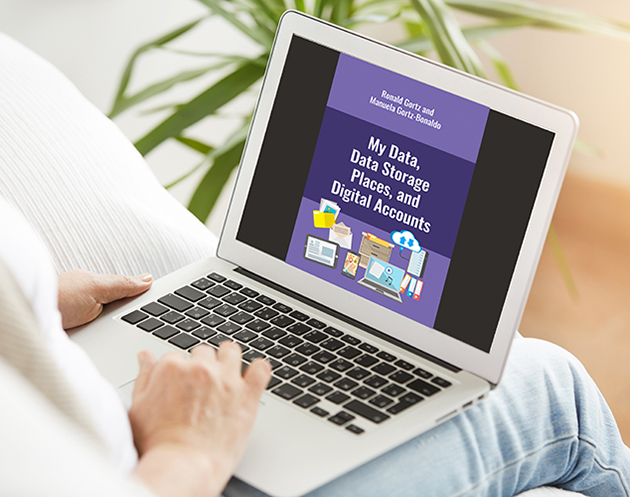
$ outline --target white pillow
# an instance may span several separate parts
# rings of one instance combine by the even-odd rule
[[[0,32],[0,194],[21,211],[40,235],[51,253],[57,273],[80,267],[94,272],[130,275],[150,272],[156,278],[203,257],[216,253],[216,237],[159,184],[142,157],[116,126],[85,98],[67,78],[49,63]]]

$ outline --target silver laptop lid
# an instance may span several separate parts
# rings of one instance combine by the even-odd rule
[[[218,251],[220,257],[366,325],[391,338],[497,383],[526,301],[577,130],[577,117],[572,113],[293,11],[282,17],[249,135]],[[395,298],[361,283],[366,279],[397,286]]]

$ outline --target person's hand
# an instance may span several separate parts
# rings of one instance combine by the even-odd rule
[[[102,275],[82,270],[73,270],[58,275],[58,307],[61,314],[63,328],[68,329],[85,324],[95,319],[102,311],[103,305],[123,298],[136,296],[148,290],[152,283],[152,277],[148,274],[137,276]]]
[[[139,353],[140,371],[134,387],[132,406],[129,415],[136,445],[140,455],[140,462],[136,472],[158,495],[217,495],[223,490],[243,453],[254,422],[260,398],[270,379],[271,367],[267,361],[259,360],[253,361],[241,377],[241,351],[237,344],[227,341],[222,343],[217,352],[211,347],[204,345],[194,348],[189,358],[178,352],[167,353],[158,362],[149,351]],[[182,479],[189,488],[194,486],[194,492],[184,491]]]

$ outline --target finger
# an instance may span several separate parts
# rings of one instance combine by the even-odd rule
[[[231,371],[238,371],[239,378],[241,374],[241,347],[235,342],[227,340],[220,344],[217,354],[217,360]]]
[[[150,351],[144,350],[138,353],[138,359],[140,368],[139,373],[134,386],[132,397],[134,398],[147,387],[152,373],[157,363],[155,356]]]
[[[258,399],[262,393],[266,388],[270,381],[272,368],[269,362],[263,359],[256,359],[247,368],[243,377],[253,393],[254,393]]]
[[[212,362],[216,361],[216,352],[214,348],[206,344],[200,344],[192,349],[190,352],[191,358],[199,359],[205,362]]]
[[[149,289],[152,283],[152,276],[148,273],[143,275],[137,276],[105,275],[98,275],[94,280],[91,292],[93,297],[98,303],[105,304],[121,299],[138,295]]]

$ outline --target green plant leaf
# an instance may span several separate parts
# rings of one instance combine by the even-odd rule
[[[446,64],[480,77],[486,77],[481,63],[463,34],[459,25],[453,14],[442,0],[411,0],[414,7],[418,12],[427,27],[429,35],[442,61]]]
[[[212,113],[239,95],[246,89],[262,77],[264,73],[266,56],[263,56],[240,66],[232,73],[221,80],[189,102],[134,144],[141,154],[145,155],[166,139],[180,135],[182,131]]]
[[[447,0],[448,4],[454,8],[481,16],[493,18],[519,18],[531,25],[549,28],[605,35],[630,41],[630,25],[562,8],[542,6],[533,2],[516,0]]]
[[[233,170],[238,166],[245,144],[244,138],[222,154],[216,157],[211,167],[199,184],[190,201],[188,208],[201,222],[205,223],[228,179]]]
[[[189,31],[207,17],[204,16],[173,31],[139,47],[131,57],[125,69],[112,107],[116,108],[118,101],[124,98],[124,94],[128,86],[136,61],[140,55],[150,50],[163,45],[175,39]]]
[[[204,155],[207,155],[216,149],[211,146],[194,139],[180,135],[175,137],[176,140],[194,150]]]
[[[484,40],[480,40],[478,45],[488,57],[492,63],[502,83],[513,90],[520,91],[515,79],[506,61],[497,49]]]
[[[240,20],[236,14],[228,11],[220,6],[221,0],[197,0],[208,7],[216,14],[221,16],[236,28],[256,42],[265,47],[271,46],[274,34],[271,30],[262,28],[260,27],[248,26]]]

